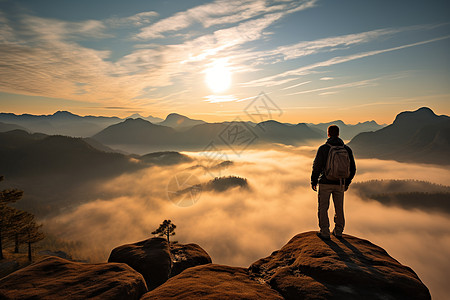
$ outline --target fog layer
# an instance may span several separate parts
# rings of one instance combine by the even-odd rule
[[[197,159],[190,163],[174,166],[160,167],[156,166],[118,177],[98,185],[94,192],[103,196],[93,202],[85,203],[72,211],[44,221],[46,230],[66,240],[74,240],[83,242],[83,252],[76,253],[80,258],[95,261],[105,261],[113,248],[125,243],[131,243],[151,237],[151,233],[165,219],[171,219],[177,226],[175,239],[182,243],[197,243],[211,255],[213,262],[244,267],[280,248],[297,233],[317,229],[317,194],[310,189],[310,173],[314,152],[309,148],[284,147],[276,150],[249,150],[238,156],[227,153],[228,158],[235,163],[224,169],[207,170],[200,168],[189,168],[197,164],[207,165],[212,163],[205,153],[185,153]],[[446,297],[446,278],[450,277],[450,263],[447,256],[450,251],[450,221],[447,214],[425,212],[385,206],[375,201],[363,201],[350,187],[345,199],[346,226],[345,233],[369,240],[387,250],[389,254],[404,264],[413,268],[431,291],[433,297],[437,299]],[[357,170],[355,181],[362,181],[374,179],[418,179],[446,185],[450,179],[450,171],[436,166],[408,164],[391,161],[360,159],[356,158]],[[247,178],[250,189],[233,188],[222,193],[204,191],[193,199],[192,205],[178,206],[168,194],[175,175],[187,173],[203,183],[217,176],[234,175]],[[331,204],[330,221],[334,212]]]

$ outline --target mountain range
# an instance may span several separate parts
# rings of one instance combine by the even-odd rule
[[[171,127],[155,124],[139,118],[140,119],[128,119],[123,122],[108,127],[92,137],[100,142],[112,147],[132,152],[136,152],[136,147],[143,147],[146,151],[175,150],[201,150],[206,148],[212,144],[215,146],[228,146],[233,149],[240,149],[250,146],[256,146],[271,143],[279,143],[291,145],[299,145],[309,140],[313,140],[323,138],[320,134],[303,123],[295,125],[288,125],[272,120],[259,123],[254,125],[249,122],[201,123],[182,130],[177,130]]]
[[[385,124],[381,125],[377,123],[373,120],[371,121],[361,122],[354,125],[345,124],[342,120],[337,120],[331,122],[315,124],[310,123],[307,125],[314,129],[318,130],[319,133],[326,135],[327,130],[328,126],[333,125],[337,125],[340,129],[340,137],[344,140],[350,140],[359,133],[364,132],[376,131],[386,126]]]
[[[67,209],[79,204],[80,199],[87,201],[95,199],[96,195],[93,188],[97,182],[154,165],[169,165],[192,161],[188,156],[175,152],[165,152],[153,153],[142,156],[134,155],[126,155],[118,153],[94,140],[87,138],[78,138],[38,133],[31,133],[21,130],[14,130],[7,132],[0,132],[0,174],[5,176],[6,180],[15,187],[26,191],[24,198],[17,203],[18,208],[25,208],[38,215],[46,215],[50,213],[57,213],[62,208]]]
[[[18,115],[7,113],[0,113],[0,132],[19,129],[46,133],[56,131],[60,134],[77,132],[81,137],[89,133],[83,141],[92,147],[105,152],[123,152],[142,154],[157,151],[205,150],[209,147],[228,147],[236,152],[249,147],[260,147],[268,144],[303,145],[308,141],[317,141],[326,139],[326,129],[331,123],[341,127],[341,136],[344,140],[356,134],[349,143],[357,157],[366,158],[392,159],[400,161],[441,164],[449,165],[448,153],[450,153],[450,118],[444,115],[438,116],[430,108],[424,107],[414,111],[408,111],[398,114],[393,123],[385,127],[372,121],[349,125],[339,120],[327,123],[311,124],[300,123],[296,124],[283,123],[273,120],[258,123],[248,122],[230,122],[208,123],[204,121],[192,119],[176,113],[169,114],[164,120],[157,123],[148,120],[163,120],[152,117],[120,119],[116,117],[79,116],[68,112],[59,111],[52,115],[37,116],[28,114]]]
[[[397,115],[393,123],[377,131],[360,133],[352,139],[349,145],[353,150],[357,157],[387,159],[391,159],[399,161],[422,163],[428,163],[450,165],[450,160],[449,156],[450,150],[450,117],[445,115],[438,116],[429,108],[423,107],[415,111],[409,111],[403,112]]]
[[[125,118],[97,116],[80,116],[67,111],[58,111],[50,115],[38,115],[26,114],[18,115],[11,113],[0,113],[0,132],[3,132],[15,129],[20,129],[32,132],[38,132],[53,135],[57,134],[78,137],[89,137],[97,134],[109,126],[125,122],[128,119],[141,119],[152,123],[152,124],[169,127],[179,131],[185,131],[197,125],[214,124],[223,124],[227,125],[231,122],[212,123],[208,123],[202,120],[193,119],[176,113],[169,113],[165,119],[150,116],[144,117],[137,113]],[[350,125],[346,124],[342,121],[338,121],[316,124],[304,124],[323,137],[326,137],[326,128],[331,124],[338,124],[341,128],[343,139],[349,139],[361,132],[378,130],[385,125],[378,125],[375,121],[371,121]],[[278,123],[287,126],[296,126],[299,124],[282,123]],[[250,127],[254,127],[258,124],[251,122],[246,122]],[[267,120],[275,122],[279,122],[272,120]]]

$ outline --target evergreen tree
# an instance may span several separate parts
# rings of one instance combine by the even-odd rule
[[[23,192],[19,190],[15,189],[8,189],[0,191],[0,259],[4,259],[3,252],[3,246],[2,242],[4,233],[12,215],[16,209],[7,206],[8,204],[16,202],[22,198]],[[2,176],[0,176],[0,182],[5,178]]]
[[[24,211],[18,210],[14,210],[11,214],[7,230],[6,229],[7,234],[10,238],[14,240],[14,252],[19,254],[19,246],[22,241],[23,243],[25,232],[30,223],[34,222],[34,215],[30,213]]]
[[[33,220],[25,226],[23,233],[24,233],[24,242],[26,242],[28,246],[28,259],[31,263],[32,259],[32,244],[33,244],[42,240],[45,236],[41,230],[42,226],[42,223],[41,225],[37,225],[35,221]]]
[[[160,224],[159,228],[152,232],[152,234],[156,234],[159,236],[166,236],[168,244],[169,242],[170,244],[169,237],[169,236],[173,236],[175,235],[175,231],[176,225],[171,222],[171,220],[164,220],[162,224]]]

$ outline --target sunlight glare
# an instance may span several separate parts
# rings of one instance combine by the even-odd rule
[[[230,87],[231,83],[231,72],[229,68],[225,59],[219,59],[214,61],[210,67],[205,71],[206,74],[205,81],[208,86],[212,92],[216,93],[220,93],[226,91]]]

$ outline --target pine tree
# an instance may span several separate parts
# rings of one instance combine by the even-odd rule
[[[173,236],[175,235],[175,231],[176,225],[171,222],[171,220],[164,220],[162,224],[160,224],[159,228],[152,232],[152,234],[156,234],[159,236],[166,236],[168,244],[169,242],[170,244],[169,236]]]
[[[32,244],[33,244],[42,240],[45,236],[41,230],[43,224],[39,225],[38,226],[34,220],[32,222],[28,223],[23,232],[24,234],[24,242],[26,242],[28,246],[28,259],[31,263],[32,259]]]
[[[25,232],[30,223],[34,222],[34,215],[25,211],[18,210],[14,210],[11,214],[7,230],[6,229],[7,234],[14,240],[14,252],[19,254],[19,246],[22,241],[23,243]]]
[[[0,259],[4,259],[3,252],[3,247],[2,242],[3,238],[3,234],[10,219],[15,209],[7,206],[8,204],[13,203],[21,199],[23,195],[22,191],[15,189],[8,189],[0,191]],[[0,176],[0,182],[5,178],[2,176]]]

